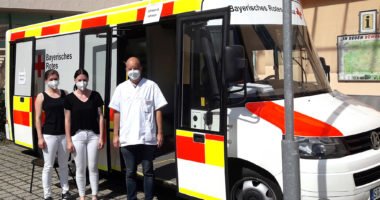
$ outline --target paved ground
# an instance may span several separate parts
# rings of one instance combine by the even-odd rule
[[[41,180],[41,175],[42,167],[36,167],[34,175],[33,188],[32,194],[29,192],[32,169],[31,161],[36,158],[31,151],[8,142],[0,142],[0,199],[9,200],[23,199],[27,200],[32,199],[43,199],[43,192]],[[105,178],[101,174],[99,185],[99,199],[126,199],[124,185],[124,181],[122,177],[110,178]],[[157,186],[155,191],[159,190],[164,191],[165,195],[159,194],[155,195],[155,199],[166,200],[177,199],[175,196],[174,191],[163,188]],[[53,184],[52,189],[54,199],[60,199],[60,195],[61,191],[59,185],[59,180],[56,173],[54,171],[52,180]],[[70,176],[69,180],[70,182],[70,190],[74,197],[78,197],[77,190]],[[138,196],[139,199],[143,199],[143,193],[139,191]],[[86,194],[90,194],[90,189],[88,184]],[[88,199],[90,199],[90,195],[88,195]],[[141,189],[141,182],[140,187]]]

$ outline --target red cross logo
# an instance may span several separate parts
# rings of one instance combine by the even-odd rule
[[[296,9],[296,13],[302,20],[302,12],[300,12],[300,11],[297,7]]]
[[[38,72],[38,77],[41,77],[42,73],[42,72],[45,68],[45,62],[42,61],[42,55],[38,55],[37,62],[36,64],[35,62],[35,70],[39,71]]]

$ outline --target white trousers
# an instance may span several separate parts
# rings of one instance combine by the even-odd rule
[[[52,172],[54,164],[56,157],[58,158],[59,170],[60,184],[62,189],[62,193],[66,193],[69,189],[68,180],[68,160],[69,156],[68,152],[66,148],[66,142],[65,135],[51,135],[43,134],[44,139],[46,144],[46,148],[42,150],[44,159],[44,165],[42,173],[42,182],[44,193],[44,198],[51,197],[51,182]]]
[[[75,152],[72,154],[74,158],[76,166],[76,180],[78,188],[79,196],[85,196],[86,178],[86,168],[88,162],[89,178],[92,193],[92,195],[97,195],[98,191],[99,176],[98,173],[98,158],[99,152],[98,147],[99,135],[94,133],[93,131],[85,130],[78,130],[72,138],[73,144],[75,148]]]

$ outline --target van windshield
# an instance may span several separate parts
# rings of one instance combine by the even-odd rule
[[[247,92],[248,100],[255,101],[284,99],[284,76],[283,53],[283,34],[282,25],[239,25],[237,26],[232,26],[229,36],[229,44],[235,44],[244,46],[246,57],[248,61]],[[307,31],[306,26],[293,26],[293,50],[292,55],[293,73],[294,97],[307,96],[329,92],[330,88],[326,78],[326,75],[315,52]],[[242,97],[243,92],[232,92],[238,91],[242,84],[231,84],[229,90],[230,90],[229,99],[235,99]]]

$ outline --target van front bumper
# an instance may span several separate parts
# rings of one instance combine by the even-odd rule
[[[316,159],[300,159],[301,188],[301,196],[303,200],[350,200],[370,200],[370,191],[375,188],[380,187],[380,173],[378,169],[380,168],[380,150],[369,150],[364,152],[340,158],[320,160]]]

